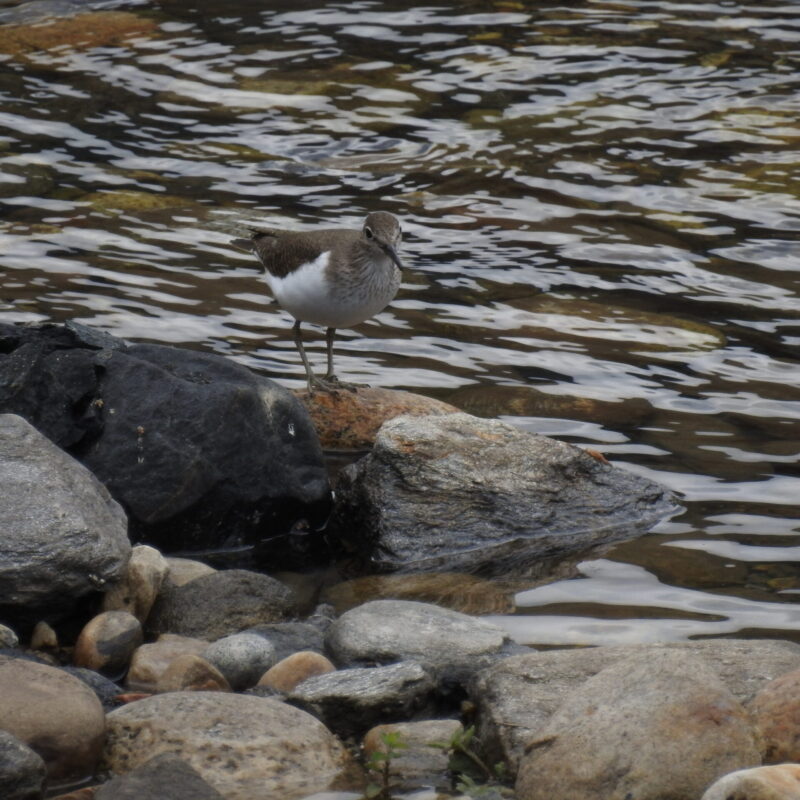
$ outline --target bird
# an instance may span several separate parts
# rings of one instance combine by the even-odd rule
[[[309,397],[317,390],[332,392],[342,389],[355,389],[354,385],[339,381],[333,367],[333,348],[336,329],[352,327],[376,315],[394,299],[400,285],[403,265],[397,253],[403,232],[397,218],[388,212],[376,211],[368,214],[360,230],[334,228],[300,231],[275,229],[251,230],[249,239],[232,239],[232,245],[255,253],[264,268],[266,281],[279,305],[294,318],[294,340],[305,369]],[[301,326],[305,322],[326,327],[327,372],[323,380],[314,375],[303,345]]]

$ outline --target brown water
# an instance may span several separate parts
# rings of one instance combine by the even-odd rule
[[[178,344],[225,354],[292,387],[303,385],[288,318],[268,297],[249,258],[226,243],[248,225],[358,226],[367,210],[386,209],[402,218],[408,268],[399,298],[377,319],[339,336],[337,366],[344,379],[429,393],[472,411],[601,450],[619,466],[653,478],[684,494],[688,511],[655,532],[581,565],[581,576],[517,594],[518,614],[496,617],[525,644],[608,643],[736,634],[800,638],[800,468],[800,97],[800,5],[788,2],[441,2],[424,6],[366,0],[339,3],[165,2],[112,6],[117,11],[67,26],[0,31],[0,227],[0,319],[19,322],[75,319],[130,339]],[[70,6],[30,3],[0,10],[0,20],[29,19]],[[324,360],[324,341],[319,335],[309,349],[316,364]]]

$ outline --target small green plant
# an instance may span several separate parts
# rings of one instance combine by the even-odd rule
[[[501,762],[489,767],[471,745],[475,734],[475,727],[471,726],[465,729],[458,729],[447,742],[433,742],[429,745],[449,752],[448,768],[453,776],[453,784],[455,789],[474,798],[497,796],[497,788],[503,781],[506,775],[506,765]]]
[[[368,783],[363,796],[369,800],[392,800],[390,784],[390,773],[391,761],[398,756],[408,746],[398,731],[387,731],[380,734],[383,749],[377,749],[370,753],[365,765],[368,771],[376,773],[377,781]]]

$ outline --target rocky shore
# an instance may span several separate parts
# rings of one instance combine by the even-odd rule
[[[369,393],[305,403],[272,382],[220,357],[152,345],[131,345],[77,325],[27,328],[0,325],[0,794],[5,800],[78,799],[240,800],[465,796],[527,800],[730,800],[796,800],[800,795],[799,645],[782,641],[730,640],[538,651],[517,644],[480,614],[513,612],[513,588],[478,577],[494,570],[545,581],[588,552],[641,532],[677,507],[668,492],[585,451],[423,399]],[[324,447],[374,445],[331,482],[317,432],[324,422]],[[310,588],[302,572],[341,573]]]

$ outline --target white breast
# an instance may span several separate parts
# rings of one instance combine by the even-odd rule
[[[326,274],[330,252],[325,252],[312,262],[308,262],[282,278],[266,273],[266,279],[277,302],[297,320],[334,328],[348,328],[370,318],[383,309],[389,300],[367,303],[362,293],[358,292],[352,294],[333,291]]]

